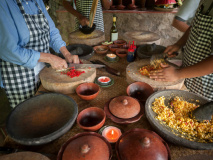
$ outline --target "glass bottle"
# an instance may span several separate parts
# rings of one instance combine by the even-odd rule
[[[116,24],[116,17],[117,16],[113,15],[113,22],[110,32],[111,40],[112,42],[118,39],[118,32]]]

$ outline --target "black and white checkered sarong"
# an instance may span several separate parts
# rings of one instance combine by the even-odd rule
[[[11,107],[14,107],[23,101],[33,96],[35,93],[38,86],[35,81],[35,76],[34,69],[30,69],[22,66],[11,63],[0,59],[0,64],[2,76],[3,84],[10,103]],[[49,46],[50,34],[48,22],[43,13],[41,9],[35,0],[34,1],[39,10],[39,14],[33,15],[26,14],[20,0],[16,0],[22,14],[24,18],[30,33],[30,37],[29,41],[26,46],[22,46],[28,49],[32,49],[39,52],[44,52],[48,53],[49,51]]]
[[[192,27],[191,29],[189,38],[186,44],[186,45],[184,56],[183,63],[184,67],[193,65],[205,59],[211,55],[212,42],[213,34],[213,19],[211,16],[202,14],[201,11],[200,13],[201,9],[200,7],[193,20]],[[196,93],[207,98],[212,101],[213,99],[213,74],[210,74],[205,76],[187,79],[185,80],[185,84],[188,89],[192,92]]]
[[[89,18],[90,12],[92,6],[93,0],[76,0],[76,7],[77,11],[81,13],[84,16],[88,18]],[[103,31],[104,33],[104,26],[103,19],[102,6],[100,0],[98,2],[98,3],[95,16],[94,18],[94,22],[92,22],[96,24],[96,29],[99,30]],[[77,18],[76,21],[75,30],[78,30],[79,28],[79,22]]]

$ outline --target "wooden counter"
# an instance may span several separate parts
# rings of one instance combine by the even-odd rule
[[[111,98],[117,96],[123,95],[127,95],[126,93],[126,89],[128,85],[126,81],[125,72],[126,67],[129,63],[127,62],[125,58],[120,59],[117,63],[111,63],[103,61],[104,56],[95,54],[90,60],[94,60],[96,59],[100,60],[113,67],[121,71],[122,76],[118,77],[105,72],[105,69],[97,69],[97,76],[105,75],[113,78],[115,82],[114,85],[107,88],[101,88],[100,92],[96,99],[88,102],[80,99],[75,93],[69,95],[78,103],[79,112],[85,108],[94,106],[98,107],[103,108],[105,103]],[[57,155],[58,152],[63,143],[64,143],[71,137],[78,133],[85,132],[78,127],[76,121],[72,128],[65,134],[61,137],[50,143],[44,145],[38,146],[25,146],[15,143],[12,139],[8,137],[6,138],[4,146],[10,147],[37,152],[49,153]],[[171,160],[184,160],[184,155],[185,156],[196,157],[213,155],[213,150],[195,150],[179,146],[173,145],[175,144],[168,143],[171,151]],[[119,128],[124,132],[134,128],[142,128],[150,130],[153,130],[150,125],[145,115],[137,122],[132,124],[124,125],[117,124],[113,122],[108,118],[106,120],[105,125],[110,125],[115,126]],[[39,91],[46,91],[41,85],[37,94],[40,94]],[[117,160],[114,150],[114,154],[112,160]],[[185,159],[189,160],[191,158],[185,158]]]

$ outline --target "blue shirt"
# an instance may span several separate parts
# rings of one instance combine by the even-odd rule
[[[26,67],[33,69],[36,65],[40,57],[40,53],[34,50],[28,49],[23,48],[28,42],[30,37],[28,28],[24,19],[17,4],[16,0],[1,0],[0,3],[0,58],[3,60]],[[35,4],[35,1],[37,2],[48,21],[50,29],[50,47],[54,49],[58,54],[61,47],[67,45],[62,39],[60,35],[59,30],[56,28],[54,23],[46,10],[45,6],[42,0],[25,0],[21,0],[24,9],[27,14],[38,14],[38,8]],[[3,86],[1,75],[1,67],[0,69],[0,83],[2,88]]]

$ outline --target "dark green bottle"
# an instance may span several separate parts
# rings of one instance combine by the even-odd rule
[[[110,32],[110,39],[112,42],[118,39],[118,32],[116,24],[116,18],[114,14],[113,16],[113,22]]]

